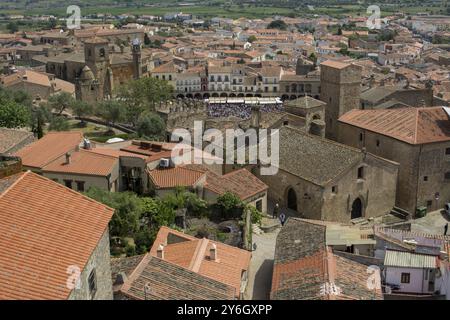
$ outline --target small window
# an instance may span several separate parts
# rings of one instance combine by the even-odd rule
[[[59,180],[55,178],[53,179],[52,180],[52,181],[57,182],[59,182]]]
[[[97,290],[96,279],[96,274],[95,269],[93,269],[90,274],[88,278],[89,291],[91,299],[93,299]]]
[[[358,179],[363,179],[364,177],[364,167],[359,167],[358,170],[357,175]]]
[[[336,194],[338,189],[337,190],[337,186],[332,186],[332,193]]]
[[[432,205],[432,200],[428,200],[426,203],[427,207],[431,207]]]
[[[445,153],[446,155],[450,155],[450,148],[446,148]]]
[[[428,176],[424,176],[423,179],[424,181],[428,181]]]
[[[377,139],[376,142],[376,146],[379,147],[380,145],[380,140]]]
[[[401,283],[406,283],[406,284],[410,283],[410,273],[401,273]]]
[[[84,192],[85,190],[85,182],[83,181],[76,181],[77,186],[77,190],[81,192]]]
[[[363,141],[363,133],[360,133],[359,136],[359,141]]]
[[[262,212],[262,200],[260,199],[256,201],[256,209],[260,212]]]
[[[450,172],[446,172],[444,175],[445,180],[450,180]]]
[[[72,180],[64,180],[64,183],[66,187],[71,188],[72,188]]]
[[[105,54],[105,49],[103,48],[102,47],[99,51],[99,56],[101,57],[105,57],[106,53]]]

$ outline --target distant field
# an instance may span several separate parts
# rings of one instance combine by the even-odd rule
[[[345,15],[358,16],[366,16],[367,5],[333,5],[316,7],[312,10],[305,8],[291,8],[272,6],[265,6],[233,5],[226,7],[222,5],[226,0],[197,1],[194,6],[179,6],[181,1],[173,0],[167,0],[163,2],[156,0],[145,0],[146,6],[104,5],[108,3],[114,2],[109,0],[93,0],[93,1],[81,0],[77,1],[71,1],[70,4],[80,4],[82,15],[100,13],[116,15],[119,14],[138,14],[161,15],[171,12],[179,12],[190,13],[201,18],[205,18],[217,16],[232,18],[238,18],[242,17],[253,18],[262,18],[275,15],[282,15],[295,14],[295,16],[305,16],[314,14],[321,15],[328,15],[337,17]],[[61,5],[62,1],[49,0],[47,1],[39,1],[39,8],[15,9],[8,9],[3,3],[0,12],[7,14],[49,14],[57,16],[65,16],[66,12],[66,7]],[[410,13],[424,12],[439,13],[440,7],[416,6],[411,6],[397,7],[380,3],[381,15],[384,16],[397,12]],[[18,1],[14,6],[20,6],[22,2]],[[90,6],[82,6],[88,2]],[[122,4],[127,1],[121,1]],[[148,5],[155,5],[151,7]]]

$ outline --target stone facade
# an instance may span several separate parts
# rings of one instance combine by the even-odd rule
[[[365,159],[351,168],[346,172],[323,187],[282,170],[273,176],[266,176],[258,175],[258,177],[269,186],[269,197],[278,201],[282,206],[289,207],[289,192],[295,191],[298,216],[302,218],[333,221],[348,223],[351,219],[352,208],[356,199],[360,199],[362,206],[362,217],[366,218],[379,216],[389,213],[394,205],[398,170],[398,165],[368,154]],[[359,167],[364,167],[365,174],[363,179],[358,179],[357,173]]]
[[[338,118],[342,115],[350,110],[360,108],[360,92],[362,68],[358,65],[348,64],[342,67],[340,62],[337,66],[321,63],[321,74],[320,78],[321,86],[320,100],[327,103],[326,116],[326,136],[328,139],[337,140],[338,134]]]
[[[348,145],[360,148],[365,147],[367,151],[382,157],[400,163],[397,190],[396,206],[408,211],[413,214],[418,206],[427,206],[429,211],[442,208],[444,204],[450,201],[450,179],[446,179],[445,173],[450,172],[450,155],[446,154],[446,150],[450,147],[450,142],[440,142],[423,145],[414,145],[403,142],[393,138],[346,124],[340,123],[340,129],[339,141]]]
[[[362,217],[366,218],[380,216],[390,212],[394,205],[398,174],[398,164],[363,151],[304,133],[297,129],[283,126],[280,130],[280,159],[278,172],[274,175],[257,175],[263,182],[269,186],[268,197],[297,213],[299,217],[311,219],[335,221],[347,223],[352,219]]]
[[[111,272],[110,256],[109,232],[107,228],[80,275],[80,288],[72,290],[68,300],[112,300],[113,296]],[[96,291],[92,297],[89,288],[88,278],[93,271],[95,272],[96,284]]]

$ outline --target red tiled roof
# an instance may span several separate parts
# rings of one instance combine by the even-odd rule
[[[70,157],[70,163],[66,164],[66,156],[64,155],[55,160],[44,167],[42,171],[49,172],[58,172],[102,176],[106,176],[111,173],[114,167],[118,163],[118,159],[112,156],[99,154],[81,149],[79,151],[73,152]]]
[[[351,110],[339,118],[340,122],[348,124],[371,131],[403,141],[410,144],[420,144],[446,141],[450,141],[450,119],[442,107],[429,107],[427,108],[409,108],[376,110]]]
[[[160,168],[148,171],[149,176],[154,185],[158,188],[171,188],[179,186],[189,187],[194,185],[205,173],[199,171],[193,170],[183,167],[176,167],[174,168]]]
[[[164,244],[164,260],[178,265],[200,274],[204,276],[234,287],[237,295],[239,295],[241,282],[242,271],[249,268],[251,253],[245,250],[218,242],[206,239],[207,238],[199,239],[166,227],[161,227],[150,251],[151,256],[157,257],[157,250],[160,244]],[[210,260],[210,248],[215,243],[217,250],[217,261]],[[167,245],[167,240],[170,233],[183,241]]]
[[[49,132],[44,137],[20,150],[14,155],[20,157],[24,166],[36,168],[41,168],[68,152],[75,149],[81,142],[83,138],[82,132],[71,131],[73,132]]]
[[[222,176],[217,175],[211,172],[208,172],[207,177],[207,181],[205,187],[210,190],[220,195],[221,195],[228,191],[233,193],[237,195],[241,200],[245,200],[259,193],[266,191],[268,187],[265,183],[260,180],[246,169],[240,169],[229,173]]]
[[[113,209],[88,198],[46,178],[31,172],[19,173],[19,178],[0,195],[0,248],[0,299],[67,299],[71,291],[66,285],[68,277],[67,270],[69,266],[77,266],[83,270],[89,258],[104,233],[113,214]]]

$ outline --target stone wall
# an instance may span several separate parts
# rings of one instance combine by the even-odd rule
[[[366,218],[380,216],[389,213],[395,204],[395,199],[398,170],[398,165],[375,157],[368,153],[363,161],[357,164],[347,172],[329,183],[325,189],[323,194],[324,200],[322,211],[322,216],[327,220],[343,222],[349,222],[351,219],[351,212],[353,203],[358,197],[361,201],[363,206],[362,211],[362,216]],[[359,167],[364,167],[364,179],[358,179],[357,173]],[[336,189],[333,193],[333,185]]]
[[[89,289],[88,278],[91,273],[95,268],[97,290],[92,300],[113,300],[113,295],[111,273],[110,256],[109,233],[107,228],[104,233],[80,275],[81,287],[72,291],[69,297],[69,300],[91,300]]]
[[[450,148],[450,142],[435,143],[424,145],[413,145],[379,134],[352,126],[344,123],[340,123],[339,142],[359,148],[365,147],[367,151],[386,159],[400,163],[397,188],[396,206],[414,213],[417,206],[428,206],[428,210],[436,210],[442,208],[446,202],[450,202],[450,180],[445,179],[445,172],[450,172],[450,156],[445,154],[446,148]],[[435,197],[436,193],[439,193],[439,201]],[[360,134],[362,134],[362,140],[360,140]]]
[[[338,134],[338,124],[337,119],[343,114],[353,109],[359,109],[360,107],[361,66],[351,65],[342,69],[333,68],[328,66],[322,65],[321,68],[321,94],[320,99],[327,104],[326,112],[325,116],[326,120],[326,137],[333,140],[337,140]]]

